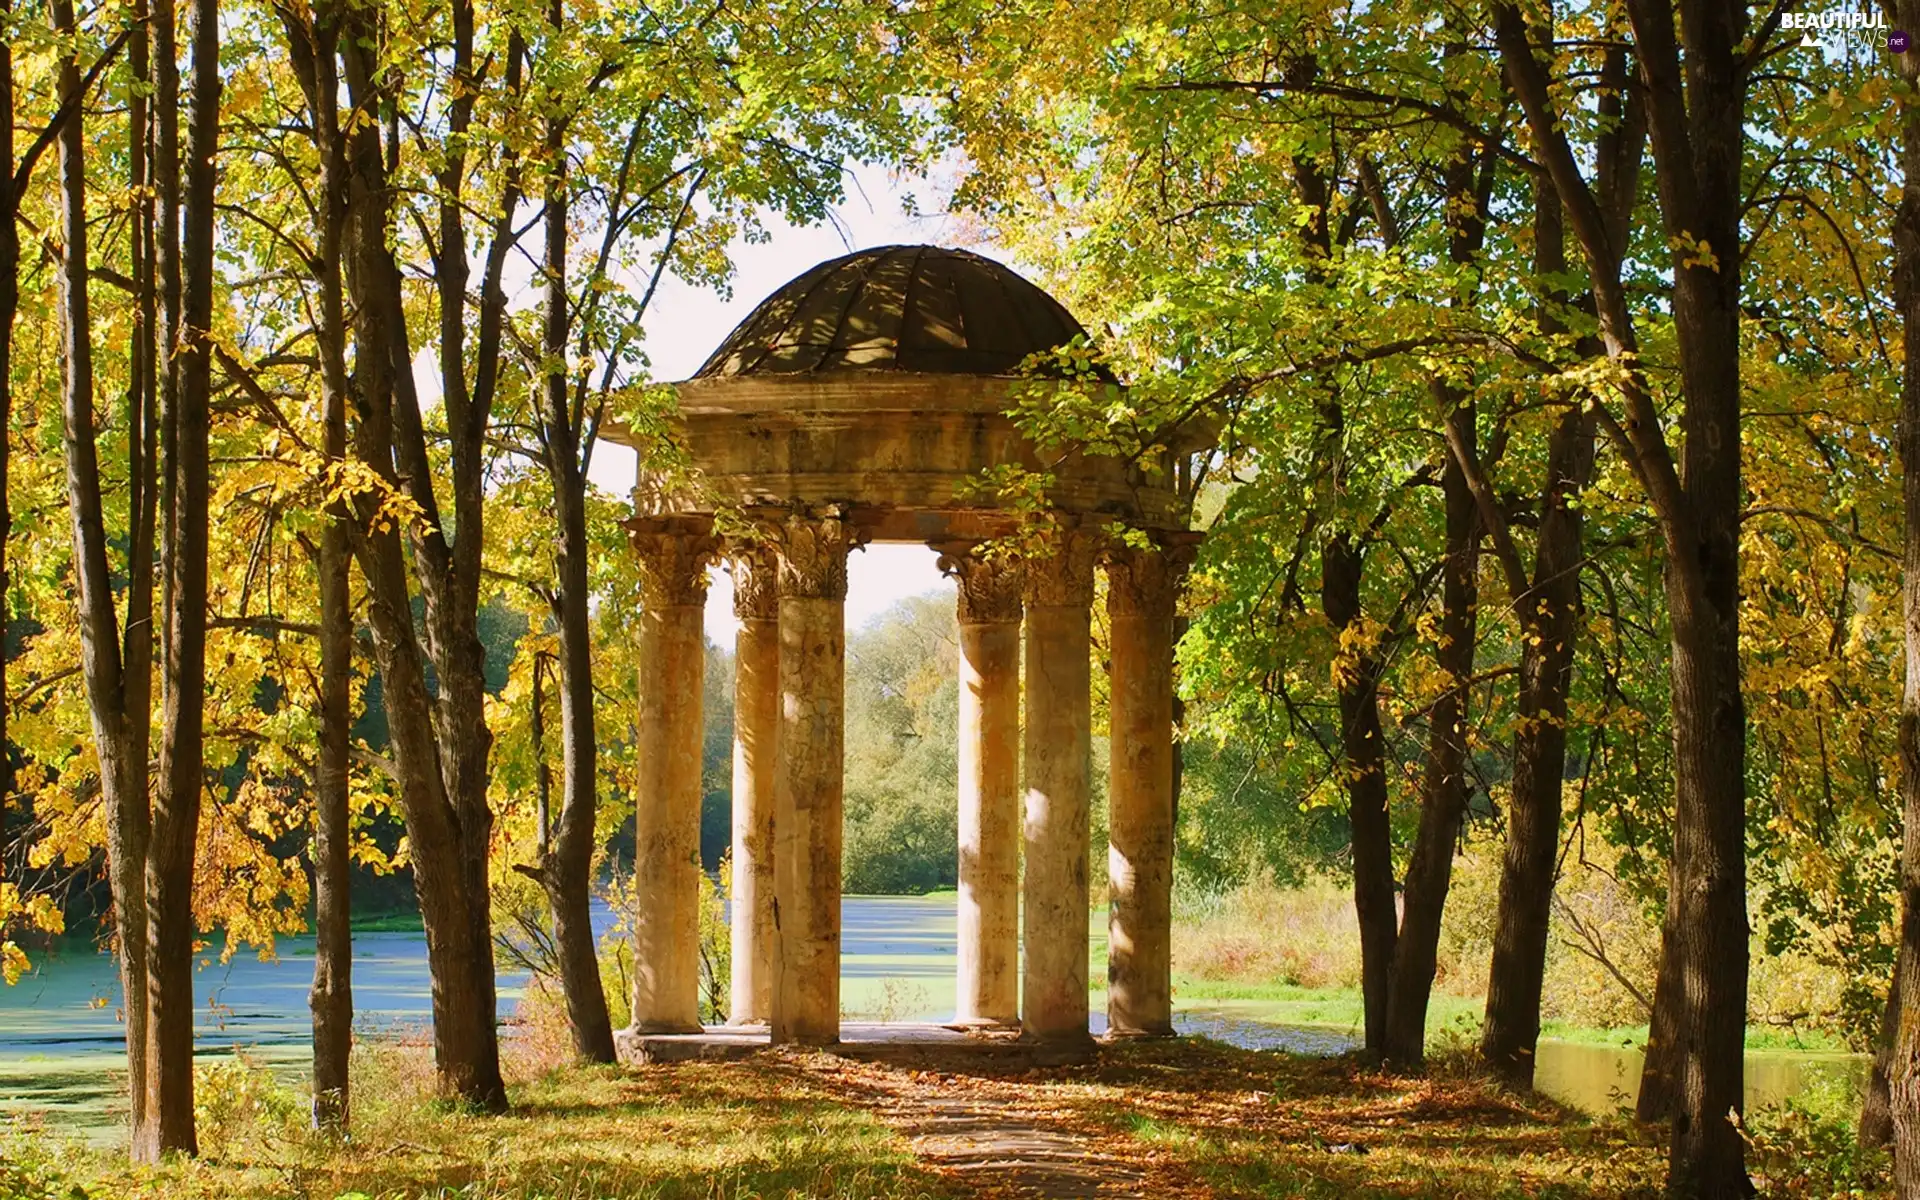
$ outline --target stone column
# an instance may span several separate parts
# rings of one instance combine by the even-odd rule
[[[1016,559],[979,557],[970,545],[941,546],[940,568],[958,582],[959,670],[958,745],[958,945],[956,1023],[1016,1025],[1019,1020],[1019,663],[1022,571]]]
[[[719,546],[705,518],[662,517],[630,522],[631,542],[639,558],[643,606],[639,642],[639,712],[636,753],[635,956],[631,1030],[638,1034],[699,1031],[699,987],[698,881],[702,759],[704,648],[703,618],[708,568]]]
[[[777,555],[763,544],[737,544],[730,555],[735,617],[740,621],[735,650],[735,712],[732,779],[731,982],[729,1024],[765,1024],[771,1019],[774,945],[774,869],[775,755],[780,713]]]
[[[1171,1014],[1170,901],[1174,836],[1173,697],[1172,658],[1175,601],[1191,550],[1182,545],[1171,549],[1118,547],[1107,558],[1110,641],[1110,785],[1108,1012],[1110,1032],[1122,1036],[1171,1036]]]
[[[830,1044],[838,1040],[844,747],[844,612],[847,554],[860,538],[841,510],[789,516],[777,529],[780,712],[774,829],[776,931],[770,1036],[775,1043]]]
[[[1023,1032],[1032,1039],[1061,1044],[1088,1041],[1090,665],[1089,610],[1092,598],[1095,539],[1090,532],[1072,528],[1056,531],[1049,546],[1028,561],[1025,584],[1025,669],[1024,957]]]

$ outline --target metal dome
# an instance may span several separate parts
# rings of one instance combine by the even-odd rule
[[[877,371],[980,376],[1012,376],[1029,355],[1065,345],[1085,330],[1057,300],[1006,266],[969,251],[928,246],[889,246],[863,250],[817,265],[777,290],[738,325],[695,375],[695,379],[747,376],[799,376],[845,371]]]

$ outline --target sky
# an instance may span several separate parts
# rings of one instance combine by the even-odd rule
[[[861,167],[850,169],[846,201],[834,208],[834,222],[800,228],[769,218],[770,241],[760,244],[735,243],[730,250],[736,267],[731,299],[670,277],[663,280],[651,304],[643,346],[655,379],[678,380],[691,376],[731,330],[773,291],[819,262],[864,248],[899,243],[926,243],[991,252],[971,236],[964,222],[946,214],[916,215],[905,211],[910,196],[924,207],[941,198],[942,189],[924,177],[897,178],[882,168]],[[849,630],[861,628],[904,598],[955,586],[938,573],[935,554],[924,545],[872,545],[850,556],[846,619]],[[596,446],[590,475],[594,482],[621,495],[632,489],[636,456],[627,448],[603,442]],[[738,627],[732,613],[732,586],[724,569],[714,568],[704,622],[709,638],[728,647]]]

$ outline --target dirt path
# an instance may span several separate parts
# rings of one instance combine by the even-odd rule
[[[1011,1110],[996,1099],[953,1094],[907,1081],[895,1090],[892,1103],[876,1107],[876,1112],[907,1135],[916,1157],[985,1189],[1015,1195],[1056,1198],[1144,1197],[1144,1172],[1099,1152],[1090,1139],[1051,1122]]]
[[[906,1135],[916,1157],[987,1195],[1102,1200],[1149,1196],[1149,1170],[1132,1154],[1116,1153],[1116,1139],[1087,1129],[1064,1114],[1023,1100],[1019,1077],[983,1077],[906,1069],[881,1064],[815,1060],[811,1073],[827,1075],[848,1101],[862,1106]]]

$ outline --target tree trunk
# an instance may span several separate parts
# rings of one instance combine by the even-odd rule
[[[1543,513],[1538,535],[1532,593],[1521,598],[1522,650],[1517,706],[1521,718],[1514,736],[1514,769],[1481,1049],[1483,1059],[1510,1087],[1531,1088],[1535,1066],[1552,895],[1555,883],[1566,756],[1568,699],[1578,622],[1580,560],[1583,556],[1581,510],[1571,504],[1590,476],[1594,457],[1594,427],[1592,415],[1572,409],[1563,415],[1550,437]]]
[[[1339,672],[1342,760],[1348,794],[1355,907],[1361,933],[1365,1048],[1372,1054],[1384,1053],[1390,980],[1398,929],[1382,728],[1377,697],[1378,661],[1365,650]],[[1363,558],[1344,534],[1323,545],[1322,608],[1337,632],[1359,620]]]
[[[553,912],[562,986],[578,1059],[592,1063],[613,1063],[615,1050],[590,917],[590,883],[596,839],[597,750],[592,679],[592,638],[588,566],[591,553],[587,530],[581,416],[569,408],[570,378],[566,367],[570,329],[567,283],[568,225],[566,110],[556,102],[546,128],[547,173],[544,344],[546,359],[543,440],[560,525],[559,584],[554,600],[561,631],[562,734],[564,774],[562,806],[555,837],[541,873]],[[551,0],[548,16],[554,40],[563,36],[563,0]]]
[[[551,803],[552,785],[551,770],[546,757],[544,680],[547,655],[544,651],[536,651],[533,658],[530,703],[530,737],[535,763],[536,837],[537,858],[543,863],[550,850],[552,836]]]
[[[1587,259],[1601,338],[1618,368],[1627,417],[1609,432],[1646,491],[1662,531],[1671,632],[1672,711],[1676,784],[1671,890],[1662,971],[1679,997],[1671,1044],[1680,1088],[1669,1161],[1669,1192],[1689,1200],[1751,1195],[1739,1130],[1728,1115],[1741,1109],[1748,953],[1745,893],[1744,715],[1738,643],[1738,531],[1742,498],[1739,327],[1744,99],[1748,81],[1746,7],[1705,0],[1668,0],[1627,0],[1665,231],[1674,249],[1672,310],[1680,365],[1684,459],[1676,465],[1659,410],[1642,374],[1632,310],[1620,273],[1626,229],[1609,218],[1605,193],[1630,194],[1633,180],[1624,173],[1607,187],[1607,155],[1597,156],[1601,193],[1588,184],[1557,117],[1536,45],[1552,38],[1530,29],[1520,9],[1507,3],[1496,8],[1497,35],[1508,80],[1525,111],[1533,140]],[[1661,999],[1656,988],[1655,1036],[1659,1034]]]
[[[587,593],[587,542],[583,479],[566,489],[555,488],[562,520],[561,587],[557,596],[562,638],[562,745],[564,772],[562,805],[552,849],[541,875],[553,910],[562,984],[577,1057],[583,1062],[612,1063],[616,1055],[590,918],[590,887],[595,844],[597,762],[591,670],[591,621]]]
[[[1681,1013],[1682,985],[1673,924],[1673,915],[1670,910],[1662,924],[1660,956],[1649,1022],[1649,1031],[1643,1054],[1643,1066],[1636,1101],[1636,1119],[1649,1124],[1669,1121],[1678,1107],[1679,1073],[1678,1030]],[[1669,895],[1674,893],[1674,871],[1669,867]]]
[[[193,1116],[193,879],[204,771],[205,642],[208,595],[208,535],[211,321],[213,302],[214,200],[220,90],[218,0],[192,0],[189,9],[193,70],[180,250],[182,277],[182,335],[174,351],[176,403],[169,413],[175,455],[166,463],[172,504],[164,553],[168,602],[162,736],[147,877],[151,1029],[148,1079],[151,1141],[138,1149],[143,1158],[196,1150]]]
[[[0,600],[9,595],[7,548],[11,533],[10,478],[10,436],[12,412],[11,353],[19,300],[18,198],[13,187],[15,98],[11,40],[0,39],[0,177],[0,247]],[[5,880],[7,851],[7,814],[15,777],[12,751],[8,738],[9,696],[7,685],[8,604],[0,602],[0,882]],[[11,23],[13,16],[11,0],[0,0],[0,21]]]
[[[1669,0],[1629,0],[1629,12],[1649,94],[1655,173],[1667,235],[1694,238],[1704,252],[1676,253],[1672,302],[1683,396],[1685,514],[1665,513],[1675,775],[1673,949],[1681,983],[1677,1032],[1679,1103],[1674,1117],[1668,1186],[1674,1196],[1709,1198],[1750,1196],[1741,1132],[1728,1115],[1742,1110],[1749,948],[1745,870],[1745,721],[1739,648],[1739,527],[1742,502],[1739,321],[1745,70],[1741,62],[1747,10],[1698,0],[1683,0],[1678,30]]]
[[[352,513],[345,502],[327,504],[328,520],[315,556],[320,605],[319,741],[315,782],[315,819],[311,856],[314,872],[316,943],[315,970],[309,996],[313,1033],[313,1124],[324,1133],[344,1134],[350,1125],[349,1063],[352,1040],[349,768],[352,714],[352,641],[350,591]],[[306,98],[320,177],[315,196],[320,253],[313,265],[317,295],[316,344],[323,397],[324,453],[330,465],[344,462],[347,452],[348,375],[342,254],[347,214],[346,172],[339,118],[338,29],[331,13],[310,15],[282,5],[276,9],[294,73]]]
[[[1583,408],[1564,412],[1550,435],[1533,571],[1526,590],[1513,597],[1523,632],[1507,836],[1490,965],[1481,1055],[1491,1070],[1512,1088],[1533,1087],[1553,889],[1555,885],[1566,759],[1568,699],[1577,633],[1584,524],[1577,498],[1591,477],[1594,461],[1595,417]],[[1564,225],[1559,198],[1549,183],[1535,184],[1535,272],[1544,293],[1537,320],[1546,334],[1563,331],[1556,309],[1567,297],[1550,281],[1566,271]]]
[[[317,767],[313,858],[316,888],[316,962],[309,1002],[313,1018],[313,1118],[316,1129],[339,1134],[350,1129],[350,1058],[352,1039],[349,763],[352,715],[352,639],[350,605],[351,513],[344,503],[329,505],[329,521],[322,534],[319,559],[322,728]],[[346,325],[341,262],[346,214],[344,154],[338,122],[337,29],[327,20],[310,25],[309,105],[321,167],[319,191],[322,252],[318,270],[325,452],[329,462],[343,462],[347,453]]]
[[[1442,470],[1445,534],[1440,632],[1435,664],[1449,685],[1429,712],[1429,749],[1422,789],[1421,819],[1405,877],[1402,917],[1391,970],[1384,1054],[1389,1063],[1416,1070],[1424,1063],[1424,1034],[1453,859],[1469,793],[1467,723],[1477,631],[1477,584],[1482,523],[1466,465],[1477,460],[1477,413],[1470,382],[1464,388],[1436,379],[1428,385],[1443,425],[1447,453]],[[1463,146],[1447,160],[1443,177],[1449,261],[1463,268],[1460,278],[1470,282],[1484,242],[1484,217],[1493,181],[1494,158],[1478,159]],[[1470,310],[1477,303],[1477,283],[1463,282],[1451,301],[1456,308]],[[1446,57],[1465,53],[1461,42],[1447,45]]]
[[[1369,1054],[1380,1055],[1385,1045],[1390,978],[1398,927],[1384,740],[1377,692],[1381,665],[1372,648],[1361,646],[1335,670],[1341,729],[1340,770],[1348,797],[1355,910],[1361,934],[1365,1048]],[[1321,546],[1321,608],[1337,635],[1361,621],[1366,544],[1348,531],[1326,537]],[[1293,172],[1309,217],[1298,230],[1310,282],[1320,282],[1333,249],[1332,209],[1334,182],[1310,157],[1297,160]],[[1337,497],[1348,487],[1348,467],[1344,446],[1345,414],[1337,398],[1328,397],[1320,406],[1321,463],[1330,492]],[[1309,57],[1290,61],[1288,77],[1304,82],[1317,75],[1317,64]]]
[[[1458,455],[1449,455],[1441,479],[1445,498],[1446,556],[1442,569],[1442,609],[1437,667],[1451,685],[1435,702],[1431,710],[1428,759],[1424,780],[1420,823],[1405,877],[1403,912],[1393,954],[1382,1053],[1389,1064],[1413,1070],[1423,1065],[1426,1016],[1437,965],[1437,951],[1453,858],[1468,795],[1467,706],[1475,652],[1479,525],[1475,502]],[[1452,439],[1472,448],[1475,440],[1475,410],[1469,396],[1451,387],[1435,387]]]
[[[1895,1134],[1889,1073],[1898,1034],[1903,998],[1899,967],[1897,960],[1883,1013],[1882,1025],[1877,1035],[1874,1059],[1871,1067],[1859,1122],[1858,1138],[1862,1145],[1892,1148]]]
[[[1899,728],[1901,776],[1904,803],[1901,872],[1901,927],[1892,1008],[1898,1013],[1887,1070],[1892,1109],[1895,1194],[1902,1200],[1920,1200],[1920,998],[1913,994],[1920,985],[1920,107],[1909,99],[1902,104],[1900,153],[1904,184],[1894,228],[1896,299],[1903,323],[1904,365],[1898,439],[1903,469],[1904,527],[1903,596],[1905,671]],[[1903,79],[1911,86],[1920,82],[1920,50],[1911,48],[1896,59]],[[1896,22],[1902,29],[1920,29],[1920,0],[1898,0]]]
[[[77,99],[81,81],[77,63],[67,58],[59,67],[62,100],[75,99],[72,114],[59,133],[63,250],[61,272],[64,446],[84,674],[107,823],[107,848],[126,1025],[134,1146],[140,1146],[147,1122],[146,1077],[148,1030],[147,946],[144,874],[149,839],[145,763],[135,759],[118,625],[108,562],[92,398],[94,388],[88,287],[84,112]],[[49,7],[56,32],[71,35],[75,26],[71,0],[57,0]]]
[[[410,526],[411,554],[402,548],[400,529],[371,526],[373,497],[357,495],[354,548],[367,583],[376,662],[382,675],[402,811],[413,853],[415,885],[429,946],[436,1068],[442,1093],[485,1111],[504,1111],[507,1101],[499,1066],[487,864],[492,820],[486,793],[490,735],[484,720],[484,653],[477,635],[479,548],[483,535],[480,451],[484,448],[484,404],[461,386],[445,393],[453,457],[456,542],[449,546],[437,506],[407,339],[399,269],[387,241],[392,218],[379,112],[378,32],[363,10],[329,4],[325,17],[340,22],[346,81],[356,116],[347,140],[349,213],[342,261],[348,264],[355,340],[355,453],[393,490],[407,492],[426,517]],[[480,358],[497,357],[499,289],[496,260],[505,260],[503,243],[491,252]],[[425,630],[438,684],[438,703],[429,697],[409,582],[409,557],[425,603]],[[471,9],[461,5],[460,52],[464,71],[471,59]],[[467,253],[463,237],[457,246],[443,242],[441,268],[446,271]],[[522,50],[516,33],[510,40],[507,76],[517,81]],[[460,378],[464,357],[442,363],[449,384]],[[443,303],[465,302],[442,288]]]
[[[315,793],[315,824],[312,854],[316,897],[316,960],[309,1002],[313,1019],[313,1119],[317,1129],[343,1133],[349,1126],[349,1064],[353,1013],[351,989],[349,762],[351,714],[351,632],[348,597],[350,558],[347,531],[336,517],[323,532],[318,567],[320,592],[321,724]],[[344,411],[329,397],[326,436],[330,460],[344,456]]]

